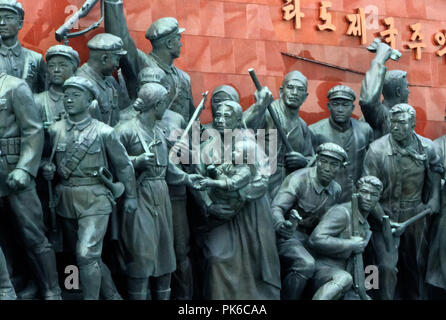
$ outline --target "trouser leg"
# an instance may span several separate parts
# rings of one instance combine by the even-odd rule
[[[353,279],[351,275],[347,272],[343,270],[337,269],[333,269],[325,268],[320,272],[316,271],[316,278],[322,275],[322,279],[316,279],[316,283],[319,288],[317,290],[313,297],[313,300],[337,300],[343,297],[346,292],[350,289],[353,283]]]
[[[311,254],[305,249],[304,244],[305,240],[303,235],[298,235],[298,238],[292,238],[287,240],[281,239],[278,240],[278,247],[279,255],[283,277],[282,282],[282,288],[281,295],[283,300],[297,300],[301,299],[304,290],[309,279],[313,276],[315,269],[315,261]]]
[[[103,240],[105,235],[109,217],[108,215],[85,216],[78,220],[77,242],[76,251],[76,256],[80,272],[80,278],[85,300],[98,300],[100,291],[102,274],[101,269],[102,262],[101,257]]]
[[[395,296],[395,292],[397,283],[397,277],[398,271],[397,267],[398,259],[398,254],[399,238],[394,238],[396,244],[387,249],[384,241],[383,234],[379,231],[373,231],[371,240],[379,273],[379,289],[376,297],[381,300],[393,300]]]
[[[193,278],[192,267],[189,255],[190,251],[190,232],[186,209],[186,199],[171,201],[172,207],[172,215],[174,235],[174,249],[175,251],[177,268],[172,275],[172,286],[173,296],[179,300],[188,300],[192,299],[193,293],[193,284],[194,286]]]
[[[147,300],[148,295],[149,279],[150,278],[131,278],[130,276],[127,280],[128,290],[128,299],[131,300]]]
[[[10,194],[9,199],[10,205],[19,228],[20,235],[26,248],[27,253],[30,258],[31,264],[37,277],[40,287],[42,295],[45,299],[61,299],[61,293],[58,282],[58,277],[54,250],[45,235],[45,227],[43,221],[43,217],[42,208],[36,192],[35,188],[31,188],[20,192]]]
[[[15,292],[14,288],[11,283],[7,267],[6,259],[0,247],[0,300],[14,300],[17,298]]]
[[[169,273],[158,277],[154,277],[153,280],[154,300],[170,300],[171,291],[170,287],[171,281],[171,274]]]
[[[425,221],[423,219],[408,227],[405,232],[401,237],[400,250],[400,262],[401,274],[400,281],[402,298],[411,300],[426,299],[426,285],[424,281],[426,272],[426,263],[428,255],[428,247]]]
[[[106,264],[101,260],[100,265],[102,278],[101,279],[101,287],[100,292],[102,297],[107,300],[122,300],[122,298],[119,293],[116,287],[114,282],[110,271]]]

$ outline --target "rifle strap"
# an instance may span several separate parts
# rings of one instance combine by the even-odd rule
[[[92,146],[98,135],[97,133],[96,126],[92,125],[90,131],[86,134],[81,143],[75,142],[71,147],[66,153],[59,166],[58,172],[64,179],[68,179],[74,170],[78,167],[79,163],[83,160],[86,155],[88,150]]]
[[[138,126],[137,125],[136,132],[141,143],[145,153],[151,153],[148,146],[146,141],[142,134],[141,130],[142,129]]]

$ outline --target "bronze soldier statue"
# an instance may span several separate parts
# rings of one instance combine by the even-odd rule
[[[313,277],[315,269],[315,260],[308,248],[308,238],[323,216],[329,208],[338,203],[341,192],[341,186],[334,180],[338,172],[349,158],[343,148],[333,143],[324,143],[317,148],[317,159],[316,166],[295,171],[286,177],[272,203],[272,211],[275,229],[278,237],[277,242],[282,273],[282,299],[291,300],[300,300],[308,280]],[[298,225],[296,230],[287,218],[291,209],[296,209],[303,219]]]
[[[136,48],[135,42],[131,39],[124,15],[123,4],[123,0],[107,0],[105,3],[105,31],[118,36],[123,40],[125,49],[128,53],[124,59],[122,71],[125,78],[130,98],[135,99],[137,92],[137,78],[140,71],[146,67],[160,67],[166,74],[169,87],[168,104],[168,109],[179,113],[188,123],[195,110],[191,90],[190,78],[188,74],[173,65],[174,60],[179,58],[182,46],[181,41],[181,33],[185,31],[184,27],[179,29],[177,19],[170,17],[165,17],[153,22],[146,33],[146,38],[150,41],[153,48],[151,52],[147,54]]]
[[[103,33],[97,35],[89,41],[87,45],[90,50],[89,60],[77,70],[76,75],[87,78],[95,87],[98,93],[97,105],[90,110],[93,117],[111,126],[115,126],[119,120],[120,109],[126,108],[129,104],[127,96],[112,75],[118,66],[121,58],[127,54],[123,47],[123,43],[121,39],[111,34]]]
[[[55,163],[48,163],[43,166],[43,175],[48,180],[53,180],[56,170],[59,181],[56,188],[57,208],[57,213],[61,219],[64,233],[69,245],[75,248],[77,262],[79,267],[84,299],[97,301],[102,283],[113,283],[111,279],[100,279],[106,277],[111,277],[110,272],[101,259],[102,245],[115,195],[101,175],[101,170],[107,170],[113,168],[118,178],[125,186],[124,214],[131,215],[136,209],[137,204],[136,195],[136,185],[133,167],[124,148],[111,127],[91,117],[89,113],[89,107],[98,94],[95,87],[90,81],[82,77],[72,77],[63,84],[64,94],[64,104],[67,115],[66,119],[53,123],[49,129],[52,147],[55,153]]]
[[[21,3],[14,0],[0,0],[0,34],[1,38],[0,45],[0,69],[9,75],[25,80],[28,84],[34,93],[40,92],[45,89],[45,64],[42,55],[29,49],[23,48],[18,40],[18,32],[23,28],[24,17],[25,13]]]
[[[380,202],[382,208],[394,227],[428,208],[434,213],[439,212],[440,197],[440,175],[443,171],[439,156],[435,152],[432,141],[414,133],[416,114],[415,110],[409,104],[397,104],[389,110],[390,128],[390,133],[373,142],[370,146],[364,161],[364,174],[377,176],[383,182],[383,190]],[[373,229],[372,242],[375,253],[376,263],[379,269],[379,299],[395,299],[395,291],[397,283],[397,273],[401,288],[401,298],[412,299],[425,299],[425,278],[428,253],[427,233],[428,223],[425,217],[408,227],[401,237],[393,237],[387,234],[382,213],[371,215],[369,220]]]
[[[360,270],[355,270],[355,255],[362,254],[370,239],[371,233],[367,218],[369,214],[377,204],[383,187],[379,179],[371,176],[366,176],[359,179],[357,183],[357,208],[351,201],[336,205],[328,210],[312,233],[309,239],[309,245],[315,254],[316,263],[315,264],[314,285],[317,290],[313,296],[313,300],[334,300],[341,299],[350,290],[356,290],[352,288],[355,271],[363,274],[360,278],[363,283],[357,283],[356,286],[364,286],[364,269],[362,262]]]
[[[304,120],[299,117],[299,109],[306,99],[308,95],[307,90],[307,80],[305,76],[298,71],[292,71],[284,77],[279,93],[279,99],[275,100],[271,105],[280,123],[288,138],[289,143],[294,150],[287,150],[280,136],[277,139],[277,171],[270,178],[269,186],[271,198],[275,197],[281,184],[289,173],[295,170],[305,167],[314,153],[310,132]],[[262,129],[266,129],[265,145],[269,146],[270,135],[268,130],[277,128],[265,104],[256,104],[249,108],[244,115],[244,119],[248,128],[255,130]],[[268,155],[271,157],[271,150]]]
[[[13,286],[10,279],[6,261],[5,257],[0,247],[0,300],[15,300],[17,297]]]
[[[243,151],[245,144],[252,145],[248,149],[257,149],[257,156],[261,151],[249,135],[245,134],[242,107],[236,102],[228,100],[215,106],[213,122],[214,133],[223,139],[225,130],[240,130],[229,142],[213,145],[219,149],[209,148],[217,138],[207,140],[201,144],[201,160],[196,169],[201,175],[214,179],[203,183],[213,185],[219,180],[225,180],[224,184],[194,194],[201,208],[201,216],[198,242],[202,252],[202,268],[200,272],[203,278],[202,299],[280,299],[280,269],[273,223],[270,213],[270,202],[267,190],[267,177],[263,177],[256,162],[246,165],[246,160],[240,166],[233,163],[224,161],[225,153],[232,156],[237,141],[241,141]],[[211,164],[208,159],[214,159]]]
[[[56,266],[55,254],[44,233],[45,229],[41,204],[36,192],[34,179],[39,168],[44,140],[41,118],[34,102],[31,90],[25,81],[1,72],[0,77],[0,195],[4,200],[8,200],[11,212],[18,227],[18,237],[22,240],[41,289],[41,295],[46,299],[61,299]]]
[[[44,124],[44,129],[48,128],[54,121],[60,120],[65,112],[63,101],[63,83],[69,78],[75,74],[80,62],[79,54],[71,47],[63,45],[56,45],[49,48],[45,57],[47,64],[47,70],[49,86],[48,90],[34,95],[36,105],[42,115],[42,120]]]
[[[446,189],[444,186],[444,182],[443,180],[440,199],[440,213],[438,217],[435,217],[431,223],[431,228],[429,232],[432,236],[432,240],[429,249],[429,255],[427,267],[426,282],[433,286],[446,290],[446,252],[444,249],[446,245],[446,232],[444,232],[446,225]],[[435,149],[441,160],[444,169],[446,166],[446,135],[444,135],[433,141]],[[441,176],[444,181],[445,178],[444,171]]]
[[[326,142],[332,142],[341,146],[348,153],[349,162],[347,166],[339,171],[336,181],[340,184],[342,190],[340,203],[350,201],[354,184],[362,176],[363,164],[364,158],[369,145],[373,140],[373,131],[369,125],[365,122],[356,120],[351,117],[354,107],[354,103],[356,96],[353,90],[347,86],[339,85],[330,89],[327,95],[329,101],[327,106],[330,112],[330,117],[309,126],[311,132],[313,137],[313,145],[316,146]]]
[[[385,64],[391,57],[394,50],[387,44],[380,42],[377,46],[375,58],[372,60],[370,68],[367,72],[362,82],[360,97],[359,103],[365,120],[367,121],[374,131],[374,138],[377,139],[389,133],[390,129],[389,112],[390,108],[399,103],[408,103],[409,93],[409,85],[406,76],[406,72],[401,70],[395,70],[387,71]],[[384,99],[381,103],[381,94],[383,95]]]
[[[161,84],[149,83],[142,86],[138,95],[138,104],[134,107],[140,111],[139,115],[125,122],[120,123],[116,128],[117,133],[127,150],[136,172],[138,197],[138,208],[135,214],[123,216],[122,233],[120,244],[123,250],[126,263],[126,273],[128,277],[128,298],[134,300],[145,300],[151,296],[157,300],[170,300],[170,290],[171,274],[176,268],[176,261],[174,249],[174,238],[173,213],[175,206],[171,205],[166,180],[171,186],[180,184],[192,186],[198,175],[187,175],[169,161],[166,133],[161,121],[167,106],[167,91]],[[154,289],[153,295],[148,294],[149,282],[149,277],[153,277]],[[187,220],[185,224],[188,227]]]

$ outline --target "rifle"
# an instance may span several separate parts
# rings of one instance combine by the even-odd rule
[[[269,104],[267,108],[276,127],[287,150],[287,152],[292,152],[294,151],[290,143],[289,142],[287,137],[276,115],[274,110],[272,108]],[[262,87],[257,77],[253,68],[250,68],[248,71],[255,85],[257,90],[259,91],[263,88]]]
[[[205,107],[205,105],[208,95],[209,91],[207,91],[201,95],[204,96],[195,110],[193,114],[182,135],[180,140],[182,140],[186,138],[188,136],[193,124],[200,116]]]
[[[412,217],[400,224],[400,226],[396,228],[392,228],[392,234],[402,234],[408,226],[423,218],[432,212],[430,208],[428,208],[424,210],[416,215]]]
[[[80,19],[86,17],[94,6],[96,5],[99,0],[86,0],[84,4],[82,5],[81,9],[71,16],[62,26],[58,28],[55,34],[55,39],[59,42],[65,41],[65,44],[68,45],[68,38],[72,38],[75,37],[80,36],[98,27],[104,18],[104,2],[105,1],[101,0],[101,15],[100,19],[91,25],[87,28],[78,32],[68,33]]]
[[[363,261],[362,253],[357,253],[353,255],[353,286],[356,293],[357,293],[361,300],[370,300],[370,297],[366,294],[365,283],[365,277]],[[352,204],[352,232],[353,236],[360,237],[359,228],[359,215],[361,214],[359,210],[358,199],[358,193],[356,193],[355,187],[353,187]]]

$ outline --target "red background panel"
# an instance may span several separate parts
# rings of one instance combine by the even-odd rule
[[[186,30],[182,39],[183,44],[181,57],[175,61],[176,65],[190,74],[194,99],[197,105],[203,92],[225,83],[234,86],[240,95],[244,109],[254,102],[254,87],[247,72],[248,68],[254,67],[263,85],[268,85],[276,98],[284,74],[294,69],[302,71],[309,79],[309,96],[301,109],[301,115],[309,124],[328,116],[326,94],[331,87],[341,83],[352,87],[359,97],[362,75],[295,59],[281,54],[285,52],[365,73],[374,57],[362,46],[359,38],[345,35],[348,28],[346,15],[356,13],[359,6],[375,12],[379,16],[366,18],[372,22],[378,19],[377,25],[370,24],[367,29],[367,44],[385,28],[382,21],[385,17],[393,17],[399,33],[396,39],[396,47],[404,54],[399,61],[387,63],[388,69],[401,69],[407,71],[412,92],[409,101],[417,110],[417,132],[434,139],[446,133],[446,125],[444,120],[446,105],[446,57],[438,57],[435,53],[439,48],[433,41],[433,34],[446,28],[446,0],[331,0],[332,21],[337,27],[336,31],[317,31],[320,1],[312,0],[300,0],[301,9],[305,16],[301,21],[301,30],[294,29],[294,22],[282,20],[284,0],[124,0],[126,17],[133,38],[140,49],[147,52],[151,51],[151,46],[144,36],[146,30],[155,19],[173,15]],[[49,47],[56,44],[54,33],[67,17],[83,4],[83,0],[20,0],[26,11],[24,28],[20,33],[20,39],[23,45],[44,54]],[[415,60],[414,52],[407,48],[411,32],[408,25],[421,22],[426,48],[422,50],[422,61]],[[87,41],[104,30],[100,28],[82,37],[71,40],[69,44],[79,51],[83,63],[88,57]],[[79,27],[83,29],[99,18],[100,11],[98,5],[88,16],[79,22]],[[209,105],[201,117],[203,123],[211,120]],[[362,116],[358,105],[353,113],[356,118]]]

